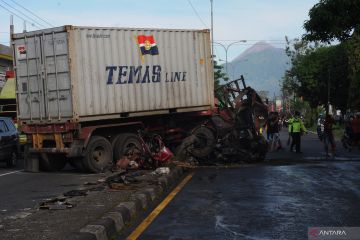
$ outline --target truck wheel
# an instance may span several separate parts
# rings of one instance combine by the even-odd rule
[[[113,164],[112,160],[113,156],[111,144],[106,138],[99,136],[93,136],[88,144],[87,149],[86,147],[85,155],[83,160],[83,164],[86,171],[93,173],[98,173],[103,172],[111,168]]]
[[[114,143],[114,157],[115,161],[117,161],[131,150],[134,149],[138,150],[138,151],[142,152],[142,147],[137,135],[136,134],[128,133],[124,133],[126,134],[121,134],[117,137],[115,142]]]
[[[214,134],[209,128],[205,127],[199,127],[193,131],[192,136],[196,137],[192,140],[194,141],[189,150],[191,151],[189,151],[194,157],[203,158],[209,156],[210,154],[213,150],[215,143],[215,138]]]
[[[52,154],[42,153],[40,156],[39,162],[39,166],[41,170],[46,171],[58,171],[62,170],[65,166],[67,162],[66,156],[57,154]]]

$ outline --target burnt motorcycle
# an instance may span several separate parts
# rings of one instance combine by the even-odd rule
[[[137,134],[137,139],[136,143],[132,144],[126,149],[124,154],[122,158],[118,160],[115,167],[118,169],[120,168],[125,169],[125,168],[138,169],[138,168],[145,169],[153,169],[161,166],[168,162],[173,156],[173,154],[170,149],[166,147],[160,135],[156,134],[149,133],[142,130],[139,130]]]
[[[267,142],[257,129],[256,124],[260,115],[267,116],[267,107],[262,101],[254,89],[245,86],[243,77],[227,84],[217,91],[223,93],[218,95],[219,102],[222,107],[200,126],[194,129],[189,137],[184,140],[179,151],[185,151],[187,155],[191,156],[196,158],[198,162],[206,162],[215,160],[222,162],[254,162],[264,160],[267,152]],[[244,88],[240,89],[238,80],[242,81]]]

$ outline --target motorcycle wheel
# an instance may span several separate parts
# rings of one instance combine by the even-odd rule
[[[215,143],[215,138],[214,133],[208,128],[204,127],[200,127],[196,129],[195,129],[192,134],[194,137],[194,141],[190,149],[190,153],[195,157],[200,158],[204,158],[208,156],[212,153]]]

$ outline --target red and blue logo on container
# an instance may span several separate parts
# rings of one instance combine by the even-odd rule
[[[159,53],[157,45],[156,45],[154,37],[152,35],[148,36],[144,35],[139,35],[138,37],[137,35],[137,40],[141,53],[142,56],[149,54],[152,55],[158,55]]]

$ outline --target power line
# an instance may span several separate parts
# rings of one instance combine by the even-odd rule
[[[39,17],[39,16],[31,11],[20,4],[13,0],[10,0],[18,6],[22,8],[26,11],[30,13],[30,14],[34,16],[45,23],[52,27],[56,27],[44,18]]]
[[[190,0],[187,0],[187,1],[193,10],[194,12],[205,27],[208,28],[208,27],[202,19],[193,5]]]
[[[34,23],[35,23],[39,26],[44,27],[42,28],[46,28],[47,27],[42,24],[38,22],[21,11],[15,8],[14,7],[3,0],[0,0],[2,2],[14,10],[18,12],[30,20]]]
[[[246,39],[246,41],[260,41],[271,42],[275,41],[276,42],[286,42],[285,40],[281,39]],[[239,39],[230,39],[232,40],[226,39],[216,39],[216,41],[239,41]]]
[[[10,13],[16,16],[26,22],[29,22],[28,20],[25,19],[12,11],[0,4],[0,7],[4,9]],[[33,23],[32,24],[30,21],[31,25],[38,28],[39,30],[40,28],[38,26]]]

